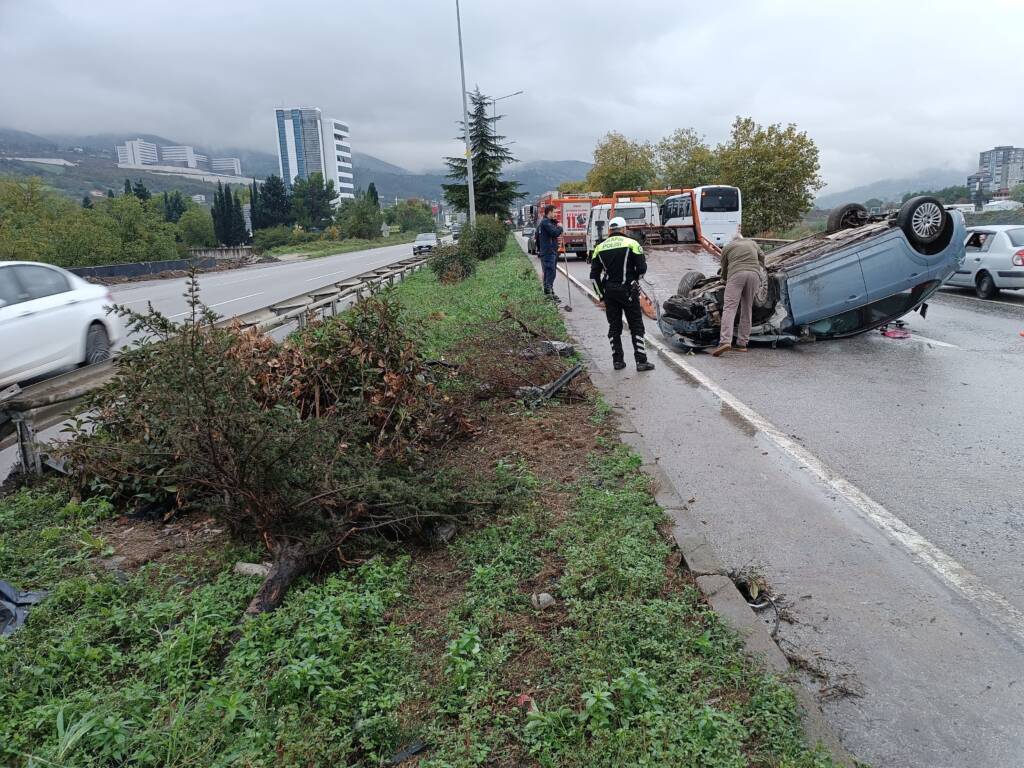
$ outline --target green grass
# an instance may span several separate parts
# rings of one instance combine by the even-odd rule
[[[237,624],[259,581],[231,573],[231,564],[260,554],[228,543],[182,554],[129,574],[110,573],[96,561],[112,551],[95,527],[116,512],[103,501],[71,503],[58,485],[0,499],[0,574],[22,587],[52,590],[18,633],[0,642],[0,764],[20,766],[185,766],[378,765],[416,739],[430,744],[419,765],[448,768],[502,764],[557,766],[663,765],[817,767],[831,764],[803,743],[792,693],[744,658],[740,644],[692,589],[665,572],[666,544],[656,530],[663,520],[635,455],[608,445],[567,485],[544,484],[516,457],[498,462],[486,491],[501,499],[500,510],[457,537],[449,550],[456,597],[427,624],[403,618],[422,609],[414,585],[423,572],[417,559],[390,545],[352,569],[298,583],[278,611]],[[482,263],[476,275],[458,286],[442,286],[424,269],[396,289],[429,354],[443,354],[509,304],[526,320],[564,337],[560,316],[543,298],[529,263],[512,241],[502,255]],[[552,575],[543,585],[558,601],[546,626],[529,603],[540,569]],[[557,516],[547,502],[552,491],[571,501]],[[534,701],[530,713],[514,704],[523,693]],[[607,406],[596,403],[593,419],[607,418]]]
[[[415,238],[415,234],[400,233],[384,238],[379,238],[372,240],[365,240],[356,238],[338,241],[330,240],[322,240],[296,245],[277,246],[268,250],[265,255],[273,256],[292,255],[302,255],[312,257],[319,257],[409,243]]]

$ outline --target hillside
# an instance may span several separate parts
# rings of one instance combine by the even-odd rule
[[[874,198],[885,201],[894,200],[899,201],[905,193],[931,189],[935,190],[954,185],[965,184],[967,176],[973,171],[947,168],[943,169],[927,169],[909,177],[885,179],[845,190],[820,195],[815,202],[818,208],[829,209],[846,202],[862,202]]]

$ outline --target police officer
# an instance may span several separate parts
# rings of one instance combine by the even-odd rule
[[[609,237],[594,248],[592,255],[590,278],[596,292],[604,304],[609,327],[608,335],[612,348],[613,366],[617,371],[626,367],[621,339],[623,313],[629,326],[637,370],[641,372],[653,370],[655,366],[648,361],[645,348],[643,316],[639,300],[639,280],[646,272],[647,266],[643,250],[637,241],[620,233],[624,230],[626,222],[623,217],[615,217],[609,223]]]

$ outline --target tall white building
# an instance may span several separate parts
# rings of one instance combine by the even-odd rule
[[[134,140],[126,141],[125,145],[119,145],[115,147],[118,157],[118,164],[129,165],[159,164],[159,158],[157,145],[138,138]]]
[[[195,152],[194,147],[187,145],[180,146],[162,146],[159,148],[160,158],[162,162],[172,164],[180,164],[186,167],[193,168],[209,168],[209,160],[207,156]]]
[[[354,187],[349,129],[346,123],[333,119],[324,119],[319,107],[283,108],[275,110],[277,129],[279,164],[281,176],[286,186],[290,188],[296,179],[308,179],[313,173],[320,172],[325,181],[333,181],[337,194],[336,198],[354,198]]]
[[[239,158],[213,158],[210,162],[211,170],[217,173],[221,173],[229,175],[241,176],[242,172]]]

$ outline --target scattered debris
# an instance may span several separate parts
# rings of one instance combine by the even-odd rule
[[[905,321],[901,320],[897,320],[890,323],[886,323],[879,328],[880,333],[887,338],[900,339],[904,339],[911,338],[911,334],[906,325]]]
[[[584,371],[584,367],[581,363],[561,375],[558,379],[543,387],[532,386],[519,388],[516,395],[533,407],[549,399],[569,384],[573,379]]]
[[[22,592],[6,581],[0,579],[0,636],[10,635],[23,625],[30,607],[40,602],[48,594],[44,591],[30,591]]]
[[[233,572],[236,574],[246,576],[253,576],[262,578],[266,578],[270,572],[271,567],[271,563],[254,563],[238,562],[234,565]]]
[[[397,766],[428,748],[427,742],[417,741],[407,747],[394,755],[385,763],[390,766]]]
[[[555,598],[550,594],[546,592],[539,593],[534,593],[531,597],[531,605],[537,610],[543,610],[555,604]]]
[[[552,356],[569,357],[576,353],[574,346],[565,342],[554,340],[543,340],[528,347],[521,352],[520,356],[528,359],[532,359],[541,356]]]
[[[438,543],[447,544],[453,539],[457,530],[456,525],[450,521],[443,521],[432,527],[429,531],[429,535],[431,539]]]

